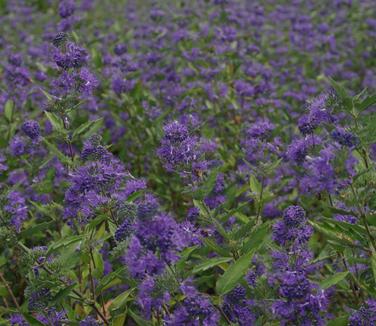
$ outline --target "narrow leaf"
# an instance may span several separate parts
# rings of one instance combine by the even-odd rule
[[[5,104],[4,109],[4,115],[8,122],[11,122],[12,120],[14,107],[14,103],[13,101],[9,99]]]
[[[69,296],[70,292],[73,290],[76,285],[77,284],[73,284],[59,291],[52,300],[53,303],[58,303],[68,296]]]
[[[323,281],[320,283],[320,287],[324,289],[326,289],[330,287],[335,285],[346,278],[349,273],[348,271],[344,272],[340,272],[333,275],[327,278]]]
[[[60,117],[53,113],[52,112],[44,111],[44,112],[48,119],[51,123],[54,129],[59,132],[65,132],[64,127],[64,125],[62,120]]]
[[[268,236],[270,228],[270,223],[263,223],[252,231],[252,232],[249,236],[247,241],[244,244],[241,250],[243,254],[244,253],[248,252],[252,249],[256,251],[263,246],[265,242],[268,238]]]
[[[233,289],[241,279],[245,273],[248,269],[252,258],[254,254],[254,249],[241,257],[225,271],[225,272],[218,280],[216,286],[217,293],[220,295],[224,295]]]
[[[209,259],[208,260],[204,262],[197,265],[192,271],[193,273],[197,273],[214,267],[220,264],[228,262],[232,260],[232,258],[230,257],[217,257]]]
[[[129,300],[129,297],[134,290],[134,288],[131,288],[117,296],[112,302],[110,308],[111,310],[115,310],[119,309],[125,305]]]
[[[130,312],[128,312],[130,316],[137,325],[142,326],[149,326],[152,324],[146,320],[131,310],[128,311]]]
[[[89,133],[87,134],[94,133],[92,130],[93,129],[99,129],[100,126],[102,122],[102,118],[100,118],[100,119],[88,121],[79,126],[73,133],[72,138],[74,139],[78,136],[82,134]]]
[[[358,110],[361,111],[365,110],[371,106],[375,104],[376,104],[376,93],[365,98],[362,102],[358,104]]]
[[[96,288],[96,294],[98,295],[104,290],[111,286],[112,282],[117,279],[120,279],[121,275],[124,273],[125,269],[125,267],[123,267],[103,277]]]

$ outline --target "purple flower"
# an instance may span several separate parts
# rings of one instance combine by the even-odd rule
[[[48,306],[48,302],[52,299],[51,291],[47,288],[42,288],[31,292],[31,293],[29,297],[28,304],[28,309],[31,311],[40,311]]]
[[[352,148],[356,147],[359,143],[360,142],[357,136],[349,132],[348,132],[341,128],[338,128],[331,132],[331,137],[340,144],[344,146]]]
[[[18,314],[14,314],[10,317],[9,321],[11,325],[12,326],[29,326],[30,324],[26,321],[22,315]]]
[[[240,286],[235,287],[232,291],[225,296],[223,306],[223,310],[229,320],[233,322],[243,326],[250,325],[254,324],[256,320],[255,316],[251,310],[252,304],[246,297],[246,293],[245,288],[239,285]]]
[[[124,186],[126,173],[121,163],[109,154],[109,159],[104,161],[96,161],[88,162],[83,166],[79,167],[70,177],[71,185],[65,193],[65,205],[64,216],[66,219],[77,218],[84,223],[91,218],[94,211],[99,207],[107,203],[112,199],[117,199],[123,196]]]
[[[349,319],[349,326],[368,326],[375,325],[376,323],[376,300],[372,299],[368,299],[364,305],[362,305],[358,311],[353,312]]]
[[[167,170],[172,171],[180,166],[186,166],[192,164],[197,161],[200,155],[199,149],[199,145],[197,137],[189,135],[188,128],[184,125],[176,121],[170,123],[164,127],[165,136],[161,141],[161,145],[157,152],[160,158],[164,161],[164,165]]]
[[[283,217],[284,223],[288,226],[295,227],[301,225],[304,221],[305,223],[305,212],[303,208],[299,206],[290,206],[284,210],[283,213]]]
[[[26,153],[26,145],[25,141],[22,137],[18,136],[14,136],[10,142],[9,147],[10,153],[14,156],[20,156]]]
[[[185,298],[182,303],[178,305],[172,315],[170,315],[166,321],[166,325],[178,325],[197,326],[199,325],[214,326],[218,325],[220,315],[211,303],[209,299],[200,294],[193,286],[188,283],[183,283],[181,290],[185,296]]]
[[[119,242],[124,240],[132,233],[133,229],[133,222],[127,219],[119,226],[115,232],[115,236],[114,234],[115,240]]]
[[[48,310],[43,312],[43,316],[42,314],[38,314],[37,316],[37,320],[38,320],[44,324],[48,325],[52,325],[56,326],[61,325],[67,322],[65,310],[59,311],[58,311],[54,308],[48,308]]]
[[[306,171],[305,175],[301,178],[300,184],[301,190],[305,193],[319,193],[325,191],[329,193],[334,193],[338,185],[338,183],[335,172],[334,168],[331,161],[334,159],[334,153],[331,148],[326,148],[320,151],[320,156],[313,158],[306,162],[305,161],[304,167]]]
[[[308,142],[304,139],[298,139],[300,140],[296,140],[290,144],[287,150],[286,155],[287,159],[296,162],[297,164],[301,164],[305,159],[308,153],[308,147],[309,149]]]
[[[126,44],[122,43],[118,43],[120,44],[116,44],[114,48],[114,52],[117,56],[121,56],[123,54],[127,52],[127,48]]]
[[[283,215],[283,219],[276,222],[273,226],[273,239],[279,244],[283,246],[292,245],[292,248],[298,247],[308,241],[312,233],[312,229],[307,223],[304,210],[299,206],[291,206],[284,210]]]
[[[12,191],[7,195],[7,199],[8,203],[4,206],[4,210],[10,215],[10,224],[15,228],[17,232],[20,232],[22,224],[27,218],[27,209],[25,197],[19,192],[17,191]]]
[[[247,131],[247,135],[250,137],[257,138],[262,138],[268,135],[274,128],[274,126],[270,121],[266,120],[260,120],[252,125]]]
[[[127,198],[131,195],[136,192],[141,191],[146,189],[146,181],[142,179],[131,179],[126,182],[123,195],[124,195],[125,198]]]
[[[132,236],[129,242],[126,254],[125,254],[123,259],[124,263],[128,266],[129,271],[133,278],[142,279],[147,275],[151,276],[159,274],[163,271],[165,264],[160,260],[151,252],[151,251],[144,249],[140,241],[136,236]]]
[[[40,128],[39,123],[33,120],[29,120],[24,122],[21,128],[24,133],[31,139],[33,140],[37,139],[40,135]]]
[[[223,173],[219,173],[217,176],[215,184],[213,189],[210,194],[206,197],[204,199],[205,204],[211,209],[213,209],[219,206],[225,202],[226,198],[223,192],[225,188],[225,184],[224,175]]]
[[[53,38],[52,43],[55,47],[59,47],[66,42],[67,38],[67,34],[63,32],[60,32]]]
[[[167,303],[169,301],[170,297],[167,290],[162,288],[158,284],[159,280],[151,277],[147,276],[142,282],[139,287],[138,299],[137,300],[143,311],[144,315],[149,319],[152,311],[161,311],[162,305]]]
[[[177,121],[172,121],[174,122],[167,124],[164,128],[165,139],[171,142],[172,143],[178,143],[182,142],[186,139],[187,139],[189,135],[187,127]]]
[[[283,276],[280,286],[279,292],[281,296],[289,300],[305,298],[310,292],[310,283],[304,274],[305,273],[293,272],[286,272]]]
[[[55,52],[54,57],[54,59],[57,65],[61,68],[65,70],[68,70],[69,68],[73,68],[77,69],[82,67],[82,66],[86,64],[88,57],[86,50],[82,48],[71,42],[68,42],[66,46],[67,50],[66,52]]]
[[[87,316],[84,320],[80,321],[79,326],[99,326],[102,324],[98,322],[95,318],[91,316]]]
[[[143,199],[137,203],[137,216],[140,220],[144,220],[152,218],[152,217],[157,213],[159,205],[157,200],[154,196],[150,194],[146,194],[144,198],[145,199]]]
[[[90,160],[94,160],[92,161],[98,160],[107,161],[111,159],[111,155],[110,154],[105,147],[100,144],[102,138],[96,135],[92,135],[86,142],[85,140],[84,146],[81,153],[81,158],[85,161]]]
[[[99,85],[98,79],[85,67],[80,70],[79,75],[79,79],[80,83],[79,84],[78,91],[86,95],[90,95]]]
[[[59,9],[58,7],[60,17],[65,18],[72,16],[75,10],[75,1],[73,0],[60,0],[59,7]]]
[[[316,127],[315,123],[312,121],[309,115],[303,115],[298,121],[298,127],[300,131],[303,135],[305,135],[313,133],[313,132]]]

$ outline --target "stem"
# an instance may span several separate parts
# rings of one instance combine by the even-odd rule
[[[9,293],[14,303],[18,310],[19,308],[20,310],[20,307],[14,294],[12,290],[9,286],[9,285],[5,279],[1,271],[0,274],[0,278],[1,280],[4,284],[7,289],[7,290]]]
[[[4,304],[7,309],[9,309],[9,305],[5,297],[1,298],[3,299]]]
[[[72,289],[72,293],[73,293],[85,304],[91,307],[95,310],[95,311],[100,317],[105,324],[105,325],[109,325],[109,324],[106,318],[97,307],[96,308],[95,302],[88,302],[86,298],[79,292],[76,290]],[[17,242],[17,244],[25,253],[29,253],[30,249],[26,247],[26,246],[19,242]],[[50,275],[51,275],[55,274],[45,266],[41,265],[40,267]],[[65,281],[61,279],[58,280],[65,285],[67,287],[71,285],[72,284],[69,284]],[[5,227],[10,230],[12,230],[9,226],[5,224]],[[1,215],[0,218],[4,224],[4,220]]]
[[[369,228],[366,217],[359,203],[358,197],[352,183],[351,182],[350,187],[352,192],[355,199],[358,211],[362,221],[365,227],[367,234],[372,245],[375,251],[376,249],[376,243],[374,238]]]
[[[68,139],[67,138],[67,142],[69,149],[69,151],[72,162],[74,161],[74,155],[71,141]],[[63,124],[65,129],[68,130],[69,130],[69,128],[64,118],[62,118]]]
[[[92,259],[92,253],[90,248],[90,253],[91,259],[89,261],[89,272],[90,284],[92,296],[93,301],[95,301],[96,298],[95,293],[95,288],[94,279],[93,279],[91,263]]]
[[[232,324],[230,320],[229,320],[227,316],[224,312],[222,308],[219,306],[215,305],[215,306],[223,317],[228,325],[231,325]]]
[[[73,289],[72,288],[72,292],[78,297],[82,300],[83,303],[93,308],[96,312],[101,318],[106,325],[110,325],[109,324],[107,320],[96,306],[95,303],[96,302],[88,302],[83,295],[79,292]],[[51,271],[46,267],[44,266],[40,266],[50,275],[51,275],[54,273]],[[63,283],[64,285],[69,286],[69,284],[63,280],[59,279],[59,281]]]
[[[257,220],[257,225],[259,225],[260,219],[261,210],[263,205],[262,204],[264,188],[264,175],[262,175],[261,184],[261,189],[259,198],[259,202],[258,204],[256,220]]]
[[[328,196],[331,207],[334,207],[332,198],[330,193],[328,191]]]
[[[342,255],[340,255],[342,259],[343,264],[346,269],[350,274],[352,277],[352,278],[349,283],[350,283],[351,290],[353,294],[354,298],[356,298],[356,299],[359,304],[359,296],[356,290],[360,288],[355,284],[354,279],[355,279],[353,275],[350,271],[344,256]]]

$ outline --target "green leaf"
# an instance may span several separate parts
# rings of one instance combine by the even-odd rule
[[[134,201],[141,196],[144,192],[143,190],[139,190],[141,191],[136,191],[134,192],[130,195],[128,197],[126,201],[128,202],[132,202]]]
[[[49,102],[53,102],[56,98],[56,97],[48,93],[48,92],[41,88],[38,89],[45,95]]]
[[[361,102],[357,105],[358,110],[361,111],[365,110],[371,106],[375,104],[376,104],[376,94],[374,94],[369,96],[368,96]]]
[[[22,314],[24,318],[25,318],[27,322],[29,322],[31,326],[44,326],[44,324],[39,321],[32,316],[32,315],[25,313]]]
[[[100,119],[88,121],[85,123],[81,125],[73,132],[72,139],[77,139],[75,138],[81,135],[84,134],[87,136],[89,136],[93,134],[99,130],[102,124],[103,120],[101,117]]]
[[[104,269],[103,257],[102,256],[98,251],[94,251],[93,254],[94,264],[95,268],[94,269],[93,274],[96,278],[100,278],[102,276]]]
[[[93,219],[91,220],[89,224],[86,225],[88,226],[86,226],[88,230],[90,230],[94,229],[100,224],[104,221],[106,220],[106,216],[104,215],[99,215],[97,216]]]
[[[204,198],[205,197],[210,194],[214,187],[216,182],[218,173],[219,173],[219,169],[213,169],[207,178],[204,183],[198,190],[194,192],[193,197],[198,200],[203,200]]]
[[[325,278],[325,280],[320,283],[320,287],[324,289],[326,289],[330,287],[335,285],[346,278],[349,273],[348,271],[344,272],[340,272],[333,275],[329,277]]]
[[[329,77],[328,76],[327,80],[330,84],[335,90],[342,103],[343,103],[346,110],[349,111],[352,109],[352,102],[351,98],[348,94],[347,90],[340,84],[331,78]]]
[[[250,264],[251,264],[251,260],[255,252],[256,251],[252,250],[239,258],[236,262],[232,264],[218,280],[216,284],[216,290],[219,295],[223,295],[227,293],[233,289],[241,279],[245,273],[248,269]]]
[[[274,161],[270,163],[271,162],[264,163],[260,163],[262,167],[262,171],[267,174],[269,174],[275,171],[276,168],[280,165],[283,160],[282,158],[279,159]]]
[[[72,162],[69,158],[62,153],[55,145],[51,143],[45,138],[43,138],[43,141],[45,145],[46,145],[50,152],[54,154],[61,162],[67,165],[70,165]]]
[[[258,251],[264,244],[268,238],[268,236],[270,228],[270,223],[266,222],[255,228],[248,237],[248,241],[245,242],[241,250],[242,253],[246,253],[252,250]]]
[[[52,112],[44,111],[45,114],[55,130],[61,133],[65,133],[65,128],[62,120],[60,117],[53,113]]]
[[[251,175],[250,177],[249,184],[251,192],[258,196],[261,192],[262,186],[261,184],[254,175]]]
[[[256,219],[253,219],[249,221],[249,219],[248,218],[248,222],[244,221],[247,224],[242,225],[239,229],[235,230],[234,231],[230,233],[231,239],[235,240],[235,241],[243,238],[249,234],[254,226],[256,222]],[[235,214],[235,216],[238,218],[243,216],[240,214]],[[243,223],[243,220],[241,220],[242,221]]]
[[[106,289],[112,285],[114,280],[120,280],[122,275],[126,269],[127,268],[123,267],[103,277],[100,281],[96,288],[96,294],[99,295],[102,291]]]
[[[61,248],[64,247],[68,246],[72,244],[80,241],[83,239],[83,235],[75,235],[65,238],[61,239],[54,243],[53,243],[49,249],[47,254],[48,254]]]
[[[358,135],[362,141],[363,143],[368,144],[374,143],[376,140],[376,115],[374,114],[370,114],[366,115],[362,115],[360,119],[359,119],[362,125],[362,127]]]
[[[347,326],[348,324],[348,316],[346,315],[347,316],[342,316],[328,321],[327,326]]]
[[[195,206],[199,209],[200,213],[201,216],[215,226],[216,230],[220,233],[221,236],[228,240],[229,239],[229,235],[228,234],[222,225],[216,218],[212,217],[212,216],[209,209],[205,204],[206,203],[193,199],[193,202]]]
[[[127,315],[126,311],[125,313],[123,313],[119,315],[115,316],[111,322],[111,325],[114,326],[124,326],[125,324],[125,320]]]
[[[324,222],[314,222],[310,220],[309,223],[319,232],[323,234],[329,238],[339,243],[340,244],[347,246],[354,246],[355,244],[353,240],[347,234],[343,233],[340,229],[336,229],[335,227],[331,226]]]
[[[78,43],[79,43],[79,38],[78,34],[74,31],[72,31],[71,34],[74,39],[75,42]]]
[[[92,60],[95,65],[96,68],[100,68],[103,64],[102,59],[102,57],[98,50],[97,51],[94,47],[92,50]]]
[[[59,303],[67,297],[69,296],[69,295],[76,285],[77,284],[71,284],[71,285],[61,290],[56,294],[52,300],[52,303]]]
[[[44,222],[31,227],[26,229],[21,232],[21,236],[24,237],[34,235],[40,231],[47,229],[56,223],[54,222],[56,221],[50,221],[48,222]]]
[[[345,210],[330,206],[327,206],[327,207],[332,213],[344,215],[356,215],[356,213],[354,212]]]
[[[5,297],[9,294],[7,289],[4,285],[0,285],[0,297]]]
[[[152,324],[148,321],[143,318],[131,310],[128,311],[129,315],[137,325],[142,326],[151,326]]]
[[[116,310],[122,308],[127,302],[131,300],[130,298],[129,298],[131,294],[135,289],[136,288],[131,288],[117,296],[112,302],[110,306],[111,311],[112,310]]]
[[[222,245],[221,246],[216,243],[213,239],[208,238],[204,238],[203,241],[206,246],[213,251],[218,254],[222,256],[226,256],[230,255],[230,250]]]
[[[4,115],[8,122],[11,122],[12,120],[14,107],[14,103],[13,101],[9,99],[5,104],[4,109]]]
[[[225,263],[230,261],[233,259],[230,257],[216,257],[209,259],[206,261],[197,265],[194,269],[193,267],[192,273],[197,273],[214,267],[223,263]]]
[[[375,284],[376,282],[376,251],[373,247],[372,245],[371,248],[371,253],[372,251],[371,260],[371,265],[373,273]]]
[[[196,246],[194,246],[186,248],[181,252],[179,261],[175,264],[177,271],[183,271],[185,266],[185,262],[189,259],[190,255],[198,248],[197,244]]]
[[[50,214],[50,210],[48,205],[44,205],[40,203],[29,200],[29,201],[37,210],[39,212],[47,216]]]

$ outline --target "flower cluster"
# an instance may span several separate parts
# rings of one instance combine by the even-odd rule
[[[374,0],[334,0],[255,1],[203,0],[196,1],[150,0],[62,0],[34,1],[9,0],[0,2],[0,213],[0,325],[38,325],[183,325],[375,325],[375,302],[376,202],[375,195],[376,179],[375,92],[376,88]]]

